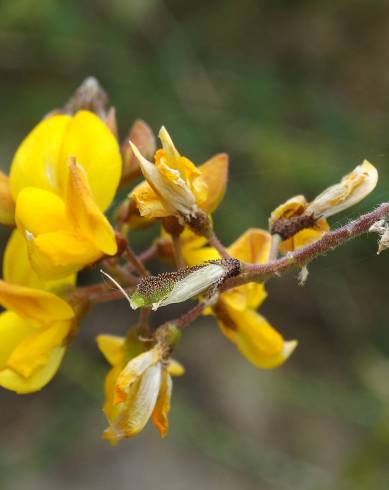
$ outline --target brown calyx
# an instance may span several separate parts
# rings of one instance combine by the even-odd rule
[[[276,221],[271,227],[270,232],[272,235],[277,234],[281,236],[283,240],[285,240],[293,236],[300,231],[304,229],[314,227],[316,223],[316,219],[313,214],[305,215],[307,214],[303,214],[289,218],[282,218]]]

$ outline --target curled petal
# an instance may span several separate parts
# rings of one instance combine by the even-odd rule
[[[365,160],[362,164],[357,166],[354,170],[342,178],[339,183],[328,188],[313,200],[306,209],[306,213],[311,213],[317,217],[328,217],[340,212],[352,206],[360,201],[368,195],[376,186],[378,179],[378,173],[376,169],[372,164]]]
[[[117,245],[114,232],[108,220],[100,210],[95,201],[88,183],[87,175],[84,170],[74,159],[70,159],[68,167],[68,177],[65,200],[67,213],[75,229],[80,235],[89,239],[94,246],[102,252],[109,255],[114,255],[117,251]]]
[[[120,374],[117,380],[115,389],[116,395],[114,403],[119,403],[128,398],[129,388],[137,379],[139,379],[146,370],[160,361],[161,357],[161,352],[159,348],[156,347],[141,354],[130,360]]]
[[[157,363],[148,367],[138,379],[131,386],[126,400],[119,406],[116,420],[111,421],[110,425],[103,434],[103,438],[108,439],[114,444],[126,437],[132,437],[142,431],[152,414],[156,404],[161,384],[161,364]]]
[[[277,221],[284,218],[289,219],[295,216],[300,215],[305,211],[308,205],[307,201],[303,195],[298,195],[289,199],[284,203],[279,206],[274,210],[273,210],[269,219],[269,223],[270,227]]]
[[[167,217],[172,213],[167,209],[165,208],[160,199],[158,195],[146,180],[136,186],[131,193],[130,198],[135,202],[141,216],[149,219]]]
[[[163,369],[161,383],[158,397],[152,415],[152,420],[155,426],[159,431],[162,438],[167,435],[168,427],[168,414],[170,410],[170,404],[172,389],[172,381],[167,369]]]

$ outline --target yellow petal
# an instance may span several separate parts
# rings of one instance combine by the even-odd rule
[[[67,287],[75,284],[76,276],[73,274],[56,281],[45,281],[39,278],[31,266],[28,256],[26,241],[19,230],[15,229],[7,243],[3,261],[3,268],[4,280],[11,283],[39,289],[44,289],[54,291],[59,291]]]
[[[19,343],[27,336],[36,329],[36,324],[31,324],[31,321],[25,319],[11,311],[7,311],[0,314],[0,370],[5,368],[7,362],[10,356]]]
[[[182,364],[177,361],[173,359],[169,359],[168,368],[168,373],[172,376],[181,376],[185,373],[185,369]]]
[[[237,287],[223,293],[222,293],[221,297],[226,304],[237,310],[242,311],[248,308],[255,309],[260,306],[266,298],[267,294],[265,288],[263,284],[253,283],[250,283]]]
[[[268,261],[271,247],[271,237],[269,233],[259,229],[249,229],[242,235],[228,248],[228,252],[234,257],[244,262],[258,264],[264,263]],[[255,309],[264,301],[267,295],[263,284],[250,283],[225,292],[222,296],[224,302],[236,310],[243,311],[249,308]]]
[[[15,312],[24,318],[32,320],[44,324],[48,324],[54,321],[70,319],[74,317],[74,313],[69,304],[57,296],[49,292],[45,291],[11,284],[4,281],[0,280],[0,303],[6,308]]]
[[[58,171],[59,157],[64,136],[71,119],[69,115],[57,115],[43,120],[31,131],[18,148],[11,165],[10,178],[10,183],[11,191],[15,201],[20,191],[26,187],[35,187],[56,192],[58,191]]]
[[[70,225],[65,212],[65,206],[63,200],[55,194],[51,192],[37,188],[31,187],[26,187],[19,193],[16,204],[16,221],[22,233],[26,230],[35,236],[43,233],[54,232],[63,229],[68,229]]]
[[[192,266],[200,265],[209,260],[217,260],[221,258],[219,254],[215,248],[211,247],[204,247],[196,249],[192,249],[188,247],[182,246],[182,254],[185,261],[187,265]]]
[[[330,228],[326,219],[325,218],[321,218],[317,220],[314,228],[307,228],[300,231],[290,238],[284,241],[280,245],[280,251],[283,253],[296,250],[309,244],[320,239]]]
[[[229,160],[227,154],[217,154],[206,162],[198,167],[201,172],[201,176],[198,178],[206,183],[207,191],[207,196],[200,206],[203,211],[210,214],[216,209],[223,198],[226,190],[228,175]]]
[[[86,174],[82,167],[73,160],[71,160],[68,166],[68,177],[65,200],[67,213],[75,229],[80,235],[90,240],[96,248],[109,255],[114,255],[117,251],[117,245],[114,232],[109,222],[97,205],[92,195]]]
[[[154,409],[152,413],[152,420],[155,426],[159,431],[162,438],[167,435],[168,427],[168,414],[170,410],[170,404],[172,389],[172,381],[167,369],[163,369],[162,374],[161,384],[157,400]]]
[[[55,375],[62,361],[65,351],[65,347],[55,347],[52,351],[46,364],[40,368],[38,368],[30,377],[25,378],[11,369],[7,368],[0,371],[0,386],[20,394],[29,393],[37,391],[44,387]]]
[[[307,201],[303,195],[298,195],[289,199],[284,203],[277,207],[271,214],[269,221],[269,225],[271,226],[278,220],[284,218],[288,219],[301,214],[305,211],[308,205]]]
[[[271,235],[265,231],[258,229],[248,229],[245,233],[238,238],[228,249],[230,255],[244,262],[256,264],[259,264],[267,262],[269,257],[271,244]]]
[[[289,356],[297,345],[296,341],[285,342],[281,335],[260,315],[253,310],[248,309],[243,312],[228,308],[228,314],[235,327],[235,328],[220,321],[218,321],[219,326],[224,334],[234,343],[245,357],[256,366],[262,368],[273,368],[282,364]]]
[[[26,378],[30,377],[36,370],[45,366],[49,360],[53,350],[62,345],[65,338],[68,334],[71,326],[70,320],[65,322],[58,322],[47,328],[33,331],[20,342],[7,360],[6,367],[11,369],[20,375]]]
[[[163,205],[159,197],[146,180],[136,186],[133,190],[130,195],[130,199],[134,200],[141,216],[148,219],[159,218],[170,216],[171,214]]]
[[[82,166],[86,172],[91,190],[98,206],[101,210],[105,210],[111,203],[115,194],[120,179],[122,163],[118,144],[111,132],[100,118],[88,111],[83,111],[78,112],[71,120],[66,132],[61,149],[59,166],[60,174],[60,187],[63,191],[66,186],[68,170],[68,162],[70,157],[74,157]]]
[[[40,278],[47,280],[53,280],[62,278],[79,270],[101,258],[102,254],[90,241],[79,236],[74,233],[60,230],[56,232],[43,234],[36,237],[36,238],[29,236],[27,240],[28,254],[33,268]]]
[[[107,361],[113,366],[123,362],[124,353],[124,349],[126,338],[114,335],[98,335],[96,340],[99,349],[102,353]]]
[[[177,150],[168,132],[164,126],[162,126],[159,132],[158,136],[161,141],[163,149],[163,154],[169,161],[172,166],[175,166],[181,156]]]
[[[123,365],[118,364],[111,368],[107,374],[104,381],[104,404],[103,409],[104,413],[108,420],[108,421],[113,422],[118,416],[122,408],[121,404],[114,404],[115,388],[116,382],[119,375],[123,367]]]
[[[9,179],[7,175],[0,171],[0,223],[10,226],[13,226],[15,223],[15,203],[10,190]]]
[[[317,217],[329,217],[350,207],[357,203],[367,196],[376,186],[378,179],[378,173],[376,169],[372,164],[365,160],[362,164],[357,166],[354,170],[342,178],[340,183],[331,186],[314,199],[309,205],[306,212],[311,213]]]

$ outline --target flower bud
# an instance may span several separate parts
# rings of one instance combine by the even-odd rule
[[[234,259],[226,260],[211,261],[200,266],[190,267],[174,272],[165,273],[155,276],[149,276],[143,279],[138,285],[135,291],[130,298],[130,305],[134,309],[151,306],[154,311],[161,306],[165,306],[169,304],[183,302],[203,292],[211,286],[218,284],[226,278],[238,273],[240,266],[239,261]]]
[[[360,201],[368,195],[376,186],[378,179],[378,173],[375,167],[366,160],[362,164],[358,165],[353,171],[343,177],[339,183],[328,188],[324,191],[311,202],[305,210],[305,214],[311,214],[315,217],[328,217],[340,212],[352,206]]]
[[[133,124],[127,137],[121,147],[121,151],[123,160],[123,165],[121,185],[125,185],[137,177],[141,175],[141,170],[139,166],[138,159],[131,148],[130,143],[131,142],[137,147],[146,159],[152,159],[156,149],[156,140],[153,132],[148,124],[142,120],[138,119]]]
[[[64,107],[64,113],[74,114],[82,109],[91,111],[101,118],[105,120],[107,113],[107,109],[108,99],[107,95],[95,77],[87,77],[75,92]]]
[[[7,175],[0,171],[0,223],[10,226],[13,226],[15,223],[14,219],[15,211],[15,204],[11,195],[9,184],[9,179]]]

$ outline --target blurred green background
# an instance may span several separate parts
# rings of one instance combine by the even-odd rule
[[[181,151],[199,164],[216,152],[226,151],[232,160],[228,193],[215,216],[216,230],[227,245],[249,226],[265,227],[270,210],[291,196],[302,192],[310,199],[366,158],[377,165],[381,176],[377,190],[362,203],[332,220],[333,227],[389,198],[389,54],[389,4],[380,0],[339,0],[207,1],[151,0],[62,1],[5,0],[0,3],[0,158],[6,170],[21,139],[51,108],[61,106],[85,77],[94,74],[105,87],[117,112],[123,138],[134,118],[143,117],[156,131],[164,123]],[[112,448],[99,438],[105,423],[102,411],[102,380],[107,368],[95,345],[94,336],[100,332],[122,333],[134,319],[125,303],[100,306],[89,314],[58,375],[42,393],[20,397],[2,390],[0,394],[0,487],[9,490],[138,488],[184,489],[304,490],[389,489],[389,391],[388,254],[376,256],[376,236],[364,236],[312,264],[306,286],[299,287],[293,275],[268,283],[269,297],[261,311],[288,338],[299,338],[300,344],[290,361],[276,371],[259,371],[247,363],[207,318],[189,328],[175,355],[185,364],[188,374],[175,382],[170,434],[163,442],[151,426],[137,438]],[[1,239],[4,244],[8,231],[1,229]],[[142,247],[142,233],[135,246]]]

